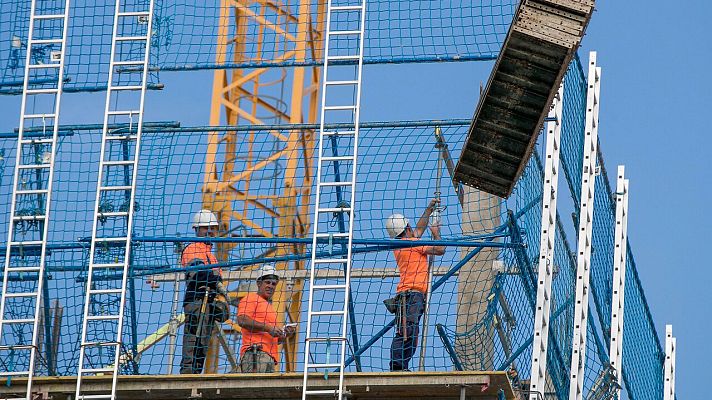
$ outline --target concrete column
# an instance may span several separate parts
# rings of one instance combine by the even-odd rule
[[[483,249],[460,269],[458,283],[457,332],[462,335],[455,342],[455,351],[466,370],[492,370],[494,354],[494,332],[491,323],[485,320],[489,295],[496,275],[493,271],[493,262],[498,256],[498,249]],[[492,231],[501,224],[500,213],[501,198],[463,185],[464,195],[462,218],[462,231],[464,235],[488,233]],[[463,249],[461,254],[463,258],[471,249]]]

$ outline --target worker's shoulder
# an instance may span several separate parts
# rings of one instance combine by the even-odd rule
[[[183,252],[183,253],[198,252],[208,250],[210,249],[209,245],[205,243],[201,242],[193,242],[184,247]]]

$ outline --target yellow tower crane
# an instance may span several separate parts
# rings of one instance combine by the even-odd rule
[[[217,69],[214,73],[210,126],[316,123],[318,118],[321,68],[316,66],[276,67],[280,64],[303,64],[309,60],[320,60],[322,56],[322,34],[324,26],[325,1],[301,0],[287,2],[280,0],[221,0],[216,61],[217,65],[259,65],[260,68]],[[223,235],[231,235],[235,226],[245,227],[254,235],[265,237],[306,237],[309,233],[309,202],[314,169],[312,161],[315,136],[313,130],[282,131],[214,131],[209,134],[202,200],[203,207],[217,213]],[[287,290],[283,280],[277,288],[273,302],[281,323],[285,323],[285,314],[292,321],[299,321],[303,280],[294,281],[292,290]],[[285,167],[276,192],[250,184],[257,175],[279,164]],[[287,371],[295,371],[298,338],[295,334],[283,345],[283,354]],[[263,255],[277,257],[292,254],[305,254],[306,245],[276,245]],[[265,151],[254,152],[259,135],[268,135],[280,144],[265,158]],[[218,343],[211,343],[206,363],[206,373],[214,373],[217,367]],[[217,247],[217,257],[221,262],[226,261],[235,244],[220,243]],[[304,261],[277,262],[277,269],[304,270]],[[275,223],[276,231],[265,225],[264,218],[253,218],[256,214],[269,216]],[[274,94],[276,86],[291,100],[288,104]]]

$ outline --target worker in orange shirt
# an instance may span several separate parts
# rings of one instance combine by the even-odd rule
[[[183,267],[192,269],[186,272],[186,289],[183,303],[185,319],[181,364],[180,369],[180,374],[198,374],[202,372],[208,346],[212,335],[215,322],[223,322],[229,318],[229,311],[226,301],[228,297],[227,291],[222,283],[222,272],[220,268],[206,268],[195,270],[194,267],[211,265],[219,263],[212,251],[213,245],[209,242],[193,242],[184,248],[181,257],[181,263]],[[211,211],[203,209],[194,215],[192,226],[198,238],[212,238],[217,236],[219,224],[217,218]]]
[[[280,327],[277,321],[277,314],[271,302],[279,279],[276,269],[271,265],[267,264],[260,268],[257,279],[257,292],[248,294],[238,304],[237,321],[242,329],[242,339],[240,367],[242,373],[273,373],[278,362],[278,344],[296,332],[296,324]]]
[[[394,250],[400,277],[397,287],[396,331],[391,346],[390,371],[408,371],[408,365],[417,347],[420,319],[425,311],[425,299],[429,284],[428,256],[442,256],[445,252],[445,246],[420,246]],[[427,228],[431,214],[436,210],[438,200],[433,199],[417,222],[415,229],[411,227],[407,218],[401,214],[392,214],[386,221],[386,230],[391,238],[416,241],[422,236]],[[441,240],[440,234],[439,223],[429,225],[432,239]]]

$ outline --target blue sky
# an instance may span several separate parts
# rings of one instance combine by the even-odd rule
[[[678,342],[677,394],[680,399],[704,398],[708,391],[702,385],[712,353],[707,337],[712,326],[712,296],[708,287],[712,279],[709,260],[703,257],[712,220],[706,207],[712,193],[709,156],[712,140],[707,120],[712,104],[712,80],[708,79],[712,57],[711,28],[707,17],[712,13],[712,3],[700,0],[682,2],[660,1],[622,1],[600,0],[579,53],[584,61],[589,50],[598,51],[598,63],[603,69],[600,127],[599,136],[609,171],[614,171],[615,165],[625,164],[630,183],[629,237],[659,334],[664,334],[664,325],[672,322]],[[480,81],[486,81],[492,63],[454,63],[446,64],[368,66],[364,73],[363,120],[385,120],[472,117]],[[177,83],[176,74],[163,74],[167,87],[163,95],[176,94],[169,104],[155,102],[151,120],[180,120],[186,125],[207,123],[212,72],[192,73],[190,93],[171,88],[170,82]],[[3,131],[16,126],[19,98],[0,97],[0,125]],[[89,101],[103,101],[103,94],[64,103],[64,113],[79,115]],[[392,101],[393,93],[409,102]],[[99,121],[87,116],[85,122]],[[175,110],[181,110],[179,119]]]

